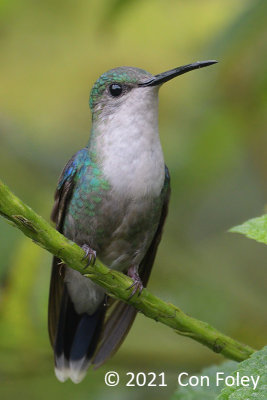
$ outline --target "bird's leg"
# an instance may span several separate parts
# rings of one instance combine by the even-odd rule
[[[82,260],[83,260],[87,259],[88,261],[85,267],[83,268],[86,269],[91,263],[93,267],[94,263],[95,265],[96,255],[96,251],[91,248],[91,247],[86,244],[85,244],[80,247],[84,250],[85,254],[85,255]]]
[[[143,289],[143,284],[140,277],[138,273],[138,266],[134,265],[132,265],[128,270],[127,275],[131,278],[133,279],[133,283],[126,289],[128,290],[132,288],[133,288],[132,292],[129,298],[133,297],[136,292],[139,291],[138,296],[140,295]]]

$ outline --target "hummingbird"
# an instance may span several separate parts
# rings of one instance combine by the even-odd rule
[[[214,64],[216,60],[210,60],[184,65],[154,76],[142,69],[131,67],[120,67],[112,69],[101,75],[92,88],[89,103],[92,114],[92,127],[88,145],[80,150],[69,160],[59,178],[51,218],[56,224],[57,230],[82,247],[89,262],[94,262],[96,256],[109,268],[120,271],[132,278],[132,284],[129,289],[129,296],[138,295],[147,284],[155,258],[168,208],[170,193],[170,176],[164,160],[158,129],[158,91],[162,84],[187,72]],[[55,375],[62,382],[69,378],[75,383],[79,383],[84,377],[90,365],[97,369],[116,352],[124,340],[136,316],[137,311],[132,305],[110,298],[101,287],[61,262],[58,258],[54,257],[52,266],[50,286],[48,314],[48,325],[50,341],[54,351]]]

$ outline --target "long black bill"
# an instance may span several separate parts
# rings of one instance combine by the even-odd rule
[[[139,84],[138,86],[143,87],[150,86],[154,86],[162,84],[178,76],[193,70],[209,66],[218,62],[215,60],[209,60],[207,61],[200,61],[175,68],[171,70],[156,75],[148,81]]]

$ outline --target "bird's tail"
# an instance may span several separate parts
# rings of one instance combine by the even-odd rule
[[[74,306],[67,291],[67,287],[64,287],[54,345],[55,369],[55,373],[58,379],[63,382],[69,378],[75,383],[79,383],[83,379],[90,364],[90,360],[96,348],[100,333],[104,314],[103,306],[101,306],[92,316],[85,313],[79,314],[75,311]]]
[[[58,379],[63,382],[69,378],[75,383],[79,383],[85,375],[88,368],[91,363],[96,369],[100,366],[116,352],[125,338],[135,318],[137,311],[130,305],[120,301],[109,298],[100,306],[93,315],[84,314],[78,314],[75,310],[73,303],[68,293],[67,286],[64,282],[65,269],[65,265],[58,266],[59,260],[54,256],[50,285],[48,322],[50,341],[54,350],[55,366],[55,372]]]

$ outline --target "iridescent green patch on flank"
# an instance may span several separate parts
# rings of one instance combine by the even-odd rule
[[[103,180],[101,182],[101,189],[105,190],[109,190],[110,188],[110,184],[107,182],[109,181]]]
[[[98,203],[101,202],[101,197],[96,196],[92,196],[91,199],[94,203]]]
[[[82,208],[84,203],[83,203],[82,199],[79,199],[78,198],[77,203],[80,208]]]
[[[80,196],[80,194],[78,190],[74,191],[74,192],[73,196],[75,200],[78,200]]]
[[[94,187],[98,187],[100,184],[100,179],[98,179],[98,178],[94,176],[90,181],[90,185],[92,185]]]
[[[93,174],[94,176],[98,176],[101,175],[101,170],[100,172],[99,168],[95,167],[97,168],[93,168]]]
[[[88,222],[88,230],[90,230],[90,218],[94,218],[101,213],[101,203],[106,191],[110,189],[110,186],[107,180],[103,177],[103,173],[96,160],[92,159],[92,151],[91,153],[87,147],[75,155],[73,162],[66,171],[61,185],[65,183],[68,179],[74,179],[74,187],[71,200],[70,200],[67,213],[71,216],[75,223],[81,224],[84,220]],[[72,224],[71,219],[66,219],[63,226],[67,229],[69,224]],[[69,229],[73,229],[70,225]]]

